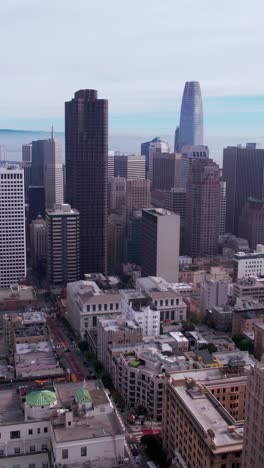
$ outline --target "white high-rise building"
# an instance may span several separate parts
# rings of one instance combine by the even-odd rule
[[[0,167],[0,288],[7,288],[12,284],[14,284],[26,276],[26,251],[25,228],[24,189],[24,170],[14,165],[7,165]]]
[[[55,204],[63,204],[63,179],[62,156],[62,146],[60,141],[54,139],[52,131],[51,139],[43,141],[44,147],[44,167],[43,165],[44,173],[45,201],[45,205],[46,209],[53,209]]]

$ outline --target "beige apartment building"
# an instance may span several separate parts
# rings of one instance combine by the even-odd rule
[[[174,458],[175,450],[179,452],[187,466],[193,468],[240,468],[243,441],[244,411],[244,405],[246,382],[246,369],[241,363],[233,368],[231,362],[229,367],[190,371],[167,374],[164,390],[162,426],[163,444],[168,454],[169,459]]]
[[[128,344],[132,346],[138,343],[142,342],[143,332],[142,328],[138,325],[135,321],[129,320],[123,317],[109,318],[102,317],[97,319],[97,356],[98,360],[102,363],[105,369],[110,373],[112,369],[110,355],[109,350],[109,346],[119,345],[121,344],[123,345]]]

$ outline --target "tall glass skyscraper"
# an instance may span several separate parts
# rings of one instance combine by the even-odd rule
[[[203,110],[200,83],[196,81],[185,82],[181,108],[180,123],[179,128],[176,128],[175,137],[175,152],[180,152],[183,145],[187,144],[194,145],[203,145]]]

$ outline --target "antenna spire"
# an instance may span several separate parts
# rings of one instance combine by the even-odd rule
[[[51,138],[53,141],[54,137],[54,128],[52,124],[51,131]]]

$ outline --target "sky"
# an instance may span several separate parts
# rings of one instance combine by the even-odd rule
[[[70,99],[76,90],[82,88],[98,88],[99,96],[109,100],[109,135],[142,139],[163,135],[172,136],[179,117],[181,99],[185,81],[200,80],[203,95],[205,142],[218,142],[217,150],[228,141],[243,142],[250,140],[264,141],[263,119],[264,105],[264,62],[263,58],[264,30],[263,26],[264,4],[262,0],[223,0],[219,1],[205,0],[81,0],[1,0],[0,5],[1,82],[0,91],[0,128],[48,130],[52,122],[59,132],[64,129],[64,101]]]

